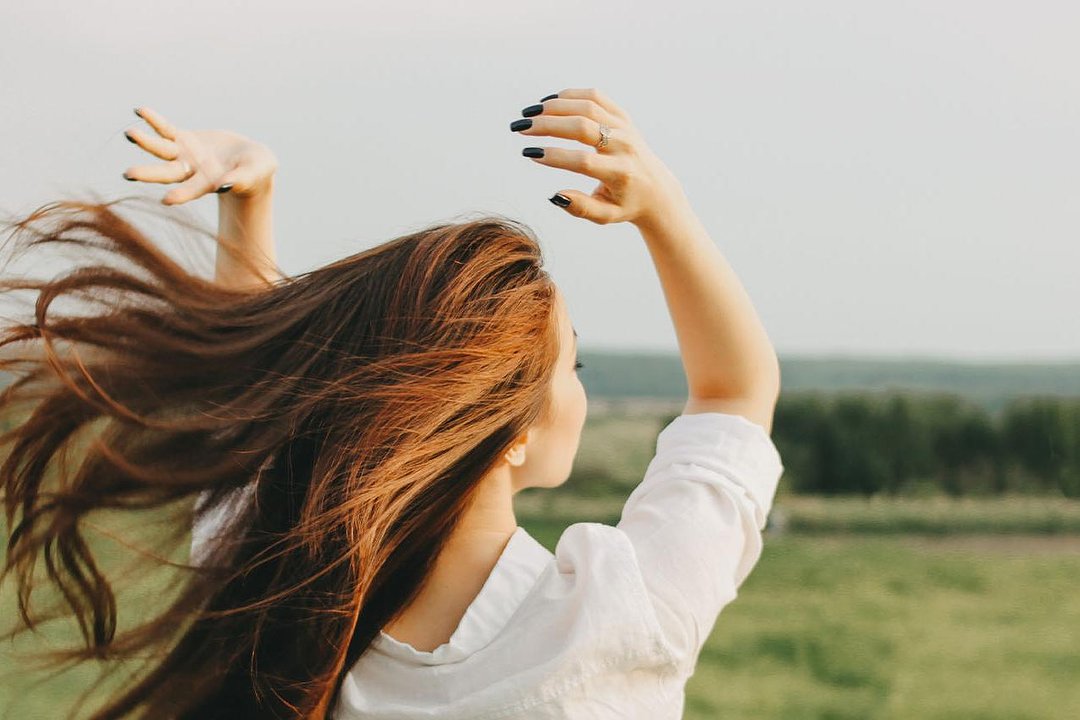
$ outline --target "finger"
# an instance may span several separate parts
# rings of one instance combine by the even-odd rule
[[[127,169],[123,175],[128,180],[158,183],[171,183],[183,181],[193,175],[193,171],[188,162],[179,159],[164,163],[152,165],[135,166]]]
[[[214,183],[201,173],[196,172],[195,174],[166,193],[161,202],[166,205],[175,205],[190,201],[208,193],[214,189]]]
[[[607,224],[621,221],[622,210],[618,206],[576,190],[561,190],[550,199],[552,203],[558,205],[571,215],[592,221],[597,224]],[[569,200],[569,204],[565,206],[557,200],[559,195]]]
[[[530,158],[536,163],[567,170],[589,176],[609,185],[618,185],[626,173],[623,169],[623,161],[614,156],[602,155],[594,151],[552,147],[523,149],[523,155]],[[541,151],[543,155],[535,158],[537,151]]]
[[[167,140],[175,140],[177,132],[175,127],[160,114],[148,107],[140,107],[135,109],[136,115],[147,121],[156,132]]]
[[[557,99],[589,100],[598,105],[611,115],[625,120],[629,120],[629,115],[619,106],[604,93],[595,88],[570,88],[561,90],[557,94]]]
[[[588,118],[596,122],[611,126],[620,124],[622,119],[614,116],[599,104],[590,99],[569,99],[555,98],[522,110],[523,117],[532,117],[542,114],[548,116],[580,116]]]
[[[133,128],[125,131],[125,134],[132,142],[158,157],[165,160],[175,160],[179,151],[175,142],[147,134],[138,129]]]
[[[535,117],[517,120],[511,124],[511,130],[529,136],[549,136],[574,140],[595,147],[601,138],[598,122],[589,118],[577,115],[571,116],[549,116],[541,114]],[[609,140],[603,151],[612,152],[624,152],[630,149],[628,135],[619,127],[610,128]]]

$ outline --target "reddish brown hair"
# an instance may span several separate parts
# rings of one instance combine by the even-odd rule
[[[40,246],[75,246],[84,263],[50,280],[2,277],[0,292],[36,292],[32,321],[7,323],[0,338],[0,368],[15,378],[0,395],[0,412],[19,421],[0,436],[5,452],[0,472],[9,536],[1,581],[11,575],[17,582],[20,623],[7,637],[35,626],[29,595],[39,559],[82,631],[82,645],[46,654],[53,665],[97,659],[155,658],[92,718],[322,718],[336,697],[342,675],[416,593],[481,480],[525,429],[552,413],[550,385],[559,350],[553,283],[543,268],[540,245],[528,227],[499,216],[431,226],[255,291],[224,288],[181,266],[116,210],[126,198],[110,202],[60,201],[5,225],[15,257]],[[121,633],[117,629],[117,594],[83,533],[98,510],[134,512],[175,510],[161,530],[167,547],[185,548],[194,513],[210,512],[250,482],[254,499],[200,566],[182,565],[159,613]],[[70,472],[46,471],[75,448],[76,435],[99,423]],[[64,297],[91,302],[94,312],[60,315],[51,304]],[[85,263],[93,252],[104,252],[104,261]]]

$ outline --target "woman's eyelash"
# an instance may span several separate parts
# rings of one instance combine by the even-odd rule
[[[575,361],[575,370],[580,369],[584,367],[583,363],[579,361]]]

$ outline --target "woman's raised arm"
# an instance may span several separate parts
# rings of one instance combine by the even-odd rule
[[[261,194],[245,197],[237,196],[229,192],[219,195],[218,235],[227,242],[232,242],[237,251],[257,266],[262,277],[251,272],[247,266],[219,248],[216,256],[215,267],[215,279],[218,283],[242,289],[264,285],[268,279],[271,283],[280,278],[281,274],[276,265],[276,255],[272,223],[272,205],[273,177]]]
[[[129,168],[123,175],[127,180],[160,183],[179,183],[162,198],[162,204],[170,205],[188,202],[210,192],[219,193],[218,233],[220,240],[215,263],[215,279],[218,283],[239,289],[256,288],[277,281],[283,275],[277,267],[272,224],[273,178],[277,168],[277,159],[267,146],[233,132],[224,130],[186,130],[177,127],[151,108],[141,107],[134,112],[155,130],[156,136],[134,128],[124,133],[130,141],[167,162],[159,164]],[[223,249],[222,245],[228,245],[232,252]]]
[[[775,406],[780,390],[780,372],[778,358],[745,290],[731,267],[687,203],[683,210],[669,213],[663,220],[638,226],[655,265],[675,327],[690,391],[684,413],[721,412],[741,415],[760,425],[770,434]]]

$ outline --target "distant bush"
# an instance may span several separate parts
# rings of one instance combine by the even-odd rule
[[[786,481],[795,493],[833,495],[915,494],[933,486],[948,496],[1048,493],[1080,498],[1080,400],[1073,398],[1021,398],[1010,401],[996,417],[974,403],[954,395],[898,393],[804,393],[781,396],[774,419],[772,437],[784,460]]]

